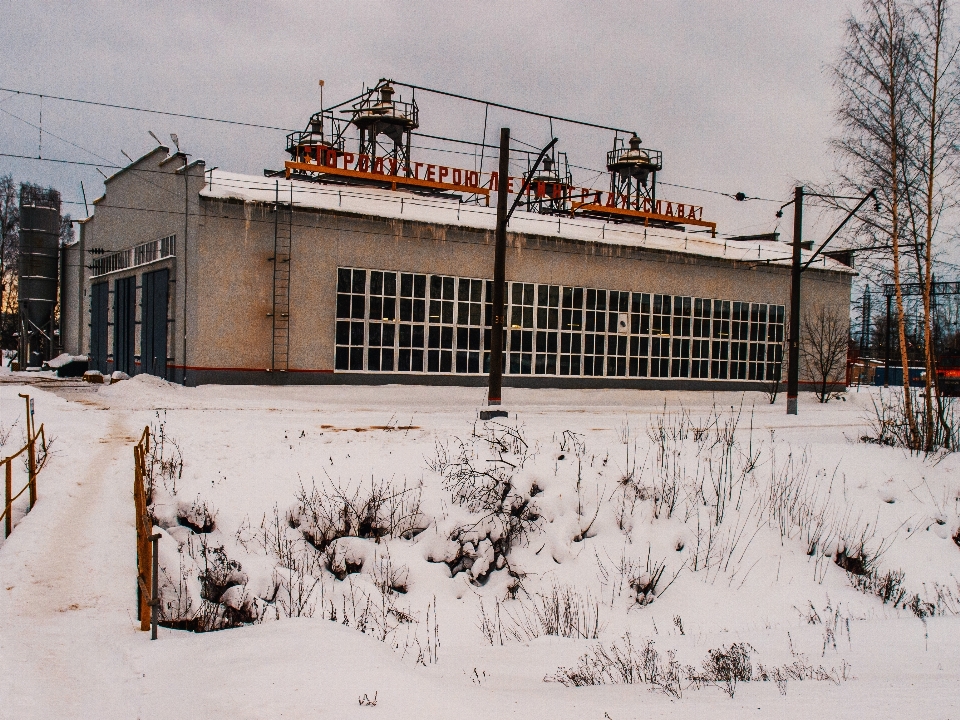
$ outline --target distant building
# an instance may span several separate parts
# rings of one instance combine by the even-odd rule
[[[108,179],[92,216],[81,224],[80,241],[68,248],[62,327],[66,352],[90,354],[92,369],[150,374],[191,385],[207,383],[403,383],[480,385],[486,382],[494,253],[495,208],[407,190],[240,175],[209,169],[161,146]],[[790,287],[789,245],[765,238],[731,242],[678,228],[616,223],[604,218],[517,211],[509,224],[507,264],[505,386],[723,389],[756,387],[779,376]],[[819,259],[802,278],[804,311],[823,305],[848,315],[853,271],[834,259]]]

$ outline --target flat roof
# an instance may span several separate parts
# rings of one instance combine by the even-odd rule
[[[281,201],[299,208],[337,211],[382,218],[399,219],[493,231],[496,223],[496,208],[439,197],[422,196],[405,190],[390,190],[360,186],[336,185],[232,173],[216,169],[205,173],[205,185],[199,195],[204,198],[273,204],[279,194]],[[728,241],[723,238],[711,238],[708,233],[647,227],[637,224],[616,223],[593,218],[560,216],[527,212],[518,208],[511,218],[508,228],[509,232],[612,245],[668,251],[695,256],[782,266],[790,266],[792,249],[789,243],[768,240],[746,241]],[[831,258],[819,257],[811,268],[855,275],[853,269]],[[813,252],[803,250],[802,257],[805,262]]]

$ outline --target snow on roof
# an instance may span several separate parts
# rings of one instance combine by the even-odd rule
[[[359,186],[328,185],[305,181],[237,174],[214,169],[206,174],[206,184],[199,194],[204,198],[274,203],[278,193],[282,202],[292,202],[295,207],[331,210],[385,218],[393,218],[488,230],[495,230],[496,208],[459,202],[454,199],[422,196],[403,190],[396,191]],[[692,255],[763,264],[790,265],[792,249],[787,243],[772,241],[730,241],[721,237],[712,238],[702,232],[695,233],[661,228],[646,228],[640,225],[606,222],[599,219],[538,214],[519,210],[512,215],[508,228],[510,232],[613,245],[669,251]],[[832,259],[820,256],[811,267],[849,274],[854,274],[852,269]],[[803,251],[803,260],[809,258],[811,252]]]

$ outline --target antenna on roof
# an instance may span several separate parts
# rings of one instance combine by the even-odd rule
[[[163,144],[159,139],[153,132],[152,130],[147,130],[148,134],[158,143],[158,145],[162,146]]]
[[[81,192],[85,208],[85,212],[88,218],[90,215],[84,188],[83,182],[81,180],[80,184]]]
[[[177,134],[171,132],[170,136],[171,140],[176,148],[178,152],[180,152],[180,148]]]
[[[323,88],[326,82],[322,79],[319,80],[320,96],[320,106],[321,112],[323,109],[323,98],[322,100]]]
[[[120,149],[121,154],[126,158],[132,163],[135,162],[123,149]]]

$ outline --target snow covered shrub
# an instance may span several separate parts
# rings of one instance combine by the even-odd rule
[[[198,496],[190,506],[183,504],[178,508],[177,517],[177,524],[188,528],[193,532],[199,534],[207,534],[213,531],[216,525],[216,512],[214,508]]]
[[[650,559],[648,556],[647,567],[645,571],[632,573],[630,580],[630,587],[636,594],[636,602],[642,606],[652,603],[657,596],[656,589],[665,568],[663,562],[655,562],[651,565]]]
[[[373,573],[374,582],[383,595],[387,595],[391,593],[406,594],[408,590],[409,576],[409,568],[405,565],[397,565],[392,562],[389,550],[375,559]]]
[[[630,590],[630,602],[643,606],[651,604],[666,588],[658,592],[658,586],[666,568],[665,561],[653,561],[649,547],[645,566],[640,560],[628,557],[624,552],[617,561],[610,559],[611,565],[606,564],[597,553],[597,562],[601,586],[609,589],[611,608],[617,598],[623,595],[626,590]]]
[[[505,637],[503,627],[501,620],[501,602],[497,599],[494,604],[494,611],[489,615],[482,599],[480,601],[480,619],[478,627],[485,641],[491,645],[504,645]]]
[[[159,486],[170,496],[177,496],[177,483],[182,478],[183,470],[183,459],[178,442],[170,437],[166,428],[166,419],[165,412],[157,411],[156,420],[150,424],[150,448],[145,457],[145,485],[147,504],[152,504],[154,493]]]
[[[599,603],[592,598],[589,593],[583,594],[569,586],[554,585],[549,594],[539,594],[518,600],[513,608],[503,606],[510,621],[504,631],[516,640],[526,642],[545,635],[581,639],[597,639],[600,631]]]
[[[823,665],[813,666],[804,654],[796,654],[793,662],[779,666],[768,666],[758,663],[752,681],[775,682],[781,695],[787,695],[787,684],[788,680],[801,681],[807,680],[832,682],[837,685],[854,679],[851,666],[844,660],[839,670],[834,667],[828,670]]]
[[[851,576],[851,582],[855,588],[866,594],[876,595],[885,604],[900,605],[909,593],[903,584],[905,575],[903,571],[888,571],[882,574],[875,570],[868,573]]]
[[[920,619],[942,615],[957,615],[956,599],[948,588],[937,583],[933,583],[933,600],[922,599],[919,593],[911,594],[903,582],[905,575],[904,571],[889,571],[882,573],[872,568],[863,575],[850,575],[851,585],[865,594],[877,596],[884,603],[910,611]]]
[[[678,698],[682,696],[682,671],[673,651],[669,651],[665,662],[654,646],[654,640],[648,640],[642,648],[636,648],[629,633],[622,637],[622,643],[614,643],[608,647],[598,644],[589,652],[581,657],[575,666],[568,668],[559,668],[554,675],[545,677],[544,680],[558,682],[568,687],[578,687],[613,684],[645,684],[672,697]]]
[[[243,588],[236,590],[237,587],[246,585],[248,579],[240,563],[229,558],[223,545],[210,545],[201,537],[198,561],[202,564],[198,577],[201,588],[201,598],[211,606],[203,613],[206,622],[200,622],[204,630],[222,629],[241,625],[256,620],[252,599]]]
[[[265,603],[274,605],[276,617],[313,617],[318,601],[314,593],[320,583],[320,556],[286,520],[282,519],[279,510],[275,507],[271,517],[265,516],[261,524],[260,532],[256,534],[255,540],[276,564],[273,571],[273,589],[262,597]]]
[[[163,556],[169,557],[169,553],[164,553],[165,546],[162,544],[158,578],[160,603],[159,612],[159,621],[162,626],[186,630],[191,624],[202,601],[200,597],[200,588],[189,557],[181,553],[177,554],[177,566],[170,567]]]
[[[430,524],[421,511],[421,487],[397,488],[385,481],[375,482],[372,478],[369,486],[359,486],[352,492],[339,487],[319,489],[315,486],[308,492],[302,487],[297,497],[297,503],[289,514],[290,526],[299,529],[308,542],[321,552],[339,538],[353,537],[378,539],[386,537],[412,538]]]
[[[689,665],[682,667],[673,651],[669,651],[665,660],[655,648],[653,640],[648,640],[642,648],[635,647],[629,634],[623,635],[622,642],[606,647],[600,644],[581,657],[575,667],[559,668],[555,674],[544,677],[545,682],[555,681],[569,687],[615,684],[644,684],[675,698],[681,698],[685,689],[717,686],[733,699],[739,682],[775,682],[781,695],[786,695],[788,680],[830,681],[836,684],[853,679],[849,664],[843,661],[839,669],[812,665],[804,654],[794,654],[793,662],[780,666],[765,666],[759,662],[754,670],[751,655],[755,650],[748,643],[735,643],[729,647],[709,650],[700,668]]]
[[[248,577],[239,563],[229,558],[222,544],[214,544],[208,541],[208,535],[191,535],[180,544],[170,532],[163,532],[160,547],[160,608],[161,624],[167,627],[204,632],[234,627],[258,621],[261,600],[248,587]]]
[[[687,668],[687,676],[696,687],[712,684],[718,686],[731,698],[735,696],[737,682],[750,682],[753,677],[753,668],[750,658],[750,651],[756,652],[748,643],[734,643],[729,648],[725,647],[709,650],[701,670],[697,670],[691,666]]]
[[[753,447],[753,414],[750,415],[750,428],[745,444],[740,442],[738,434],[743,412],[742,407],[724,415],[714,408],[710,414],[695,423],[687,410],[683,409],[676,413],[667,412],[666,405],[648,426],[647,435],[654,450],[653,482],[642,487],[641,493],[653,500],[653,518],[670,518],[679,508],[679,503],[683,501],[685,522],[698,515],[702,506],[710,509],[714,526],[720,526],[729,504],[739,511],[745,483],[750,479],[759,459],[759,450]]]
[[[530,457],[529,448],[519,429],[502,425],[489,423],[484,425],[482,434],[475,434],[466,442],[458,440],[459,448],[454,456],[447,455],[446,447],[439,449],[435,468],[443,476],[445,489],[449,491],[457,504],[467,507],[471,512],[508,517],[523,518],[523,511],[529,502],[529,497],[517,492],[513,482],[513,477],[517,470],[521,469]]]
[[[438,445],[436,455],[429,467],[441,476],[444,487],[456,503],[472,514],[468,520],[455,527],[448,538],[460,548],[447,553],[443,560],[451,567],[451,575],[468,570],[474,580],[483,580],[491,570],[504,567],[511,549],[539,528],[540,513],[533,498],[540,490],[534,481],[519,478],[519,473],[534,455],[523,435],[522,429],[496,423],[485,423],[479,433],[475,431],[467,440],[455,439],[456,449],[452,452],[447,445]]]

